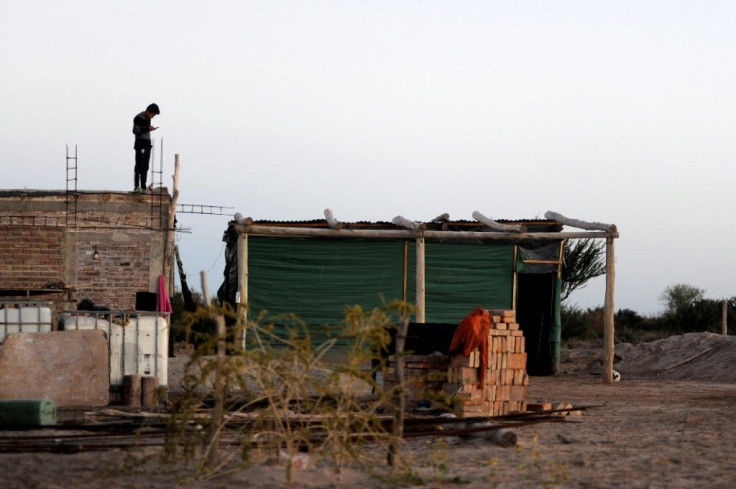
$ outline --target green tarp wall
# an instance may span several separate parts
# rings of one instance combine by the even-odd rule
[[[403,299],[405,241],[272,238],[250,236],[248,244],[248,286],[250,317],[255,318],[264,309],[271,315],[294,313],[308,325],[336,324],[343,319],[346,306],[359,305],[368,310],[390,301]],[[425,318],[427,322],[457,323],[477,306],[510,309],[513,303],[514,246],[509,244],[474,244],[429,242],[425,242]],[[416,243],[412,240],[407,245],[407,301],[414,304],[416,285]]]
[[[445,243],[425,242],[425,321],[440,323],[459,323],[466,315],[479,306],[486,308],[513,309],[514,245]],[[416,287],[415,246],[412,242],[410,248],[409,284],[410,302],[414,303]]]

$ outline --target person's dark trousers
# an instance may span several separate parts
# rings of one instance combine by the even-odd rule
[[[151,148],[136,148],[135,153],[134,188],[139,188],[146,189],[147,175],[149,168],[149,166]]]

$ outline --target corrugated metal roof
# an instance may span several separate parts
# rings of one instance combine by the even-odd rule
[[[478,231],[487,227],[479,221],[469,220],[450,220],[446,221],[435,220],[419,223],[429,230],[455,230]],[[531,231],[539,231],[543,228],[548,231],[559,231],[563,228],[559,221],[544,219],[502,219],[495,222],[508,225],[524,225]],[[296,221],[274,220],[254,220],[252,224],[278,227],[329,228],[327,221],[322,219]],[[403,229],[402,227],[387,221],[358,221],[354,222],[341,222],[343,229]]]

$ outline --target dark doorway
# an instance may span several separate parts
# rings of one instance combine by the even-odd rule
[[[517,282],[517,302],[516,311],[517,321],[524,332],[527,356],[527,371],[529,375],[552,375],[554,371],[553,336],[554,318],[555,275],[550,273],[536,274],[519,274]]]

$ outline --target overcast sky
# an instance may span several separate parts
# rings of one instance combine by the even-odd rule
[[[210,290],[220,286],[224,264],[222,234],[234,211],[258,219],[299,220],[320,219],[328,206],[343,221],[389,221],[398,214],[423,222],[447,211],[452,219],[471,219],[474,209],[496,219],[540,218],[550,209],[572,218],[617,224],[621,236],[616,242],[616,307],[653,315],[664,309],[660,297],[666,286],[683,282],[703,289],[714,299],[736,296],[736,230],[733,224],[736,144],[733,120],[736,96],[736,2],[730,1],[367,1],[75,1],[3,0],[0,4],[0,136],[4,189],[65,189],[65,147],[78,145],[79,190],[133,190],[132,118],[153,101],[160,106],[155,164],[163,157],[165,185],[170,187],[175,152],[181,155],[180,203],[234,207],[226,216],[179,215],[179,224],[192,230],[178,238],[185,267],[199,289],[198,271],[207,270]],[[584,308],[603,304],[603,278],[570,299]]]

